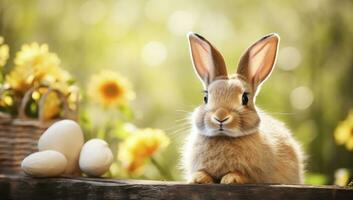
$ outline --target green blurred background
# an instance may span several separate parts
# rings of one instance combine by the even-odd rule
[[[353,153],[335,144],[333,133],[338,123],[346,117],[349,109],[353,108],[353,0],[292,0],[256,1],[238,0],[234,1],[220,0],[198,0],[194,1],[182,0],[109,0],[105,1],[93,0],[0,0],[0,33],[11,48],[10,61],[23,43],[39,42],[48,44],[51,51],[56,52],[62,60],[62,67],[72,73],[81,88],[85,88],[90,76],[102,69],[109,69],[121,72],[132,82],[137,96],[132,105],[136,117],[133,122],[139,126],[161,128],[170,136],[172,144],[160,157],[163,166],[171,170],[175,179],[181,179],[178,163],[178,152],[187,132],[183,128],[187,126],[181,120],[202,101],[201,86],[193,71],[189,56],[186,33],[190,31],[197,32],[209,39],[224,54],[229,71],[234,72],[239,56],[248,46],[267,33],[276,32],[281,36],[281,41],[277,64],[272,76],[263,86],[257,100],[257,105],[288,124],[297,139],[301,141],[308,155],[307,164],[307,183],[331,184],[336,169],[343,168],[353,170]],[[11,61],[4,70],[10,71],[12,65]]]

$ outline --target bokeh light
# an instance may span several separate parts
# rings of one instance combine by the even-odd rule
[[[165,45],[163,43],[155,41],[153,41],[148,43],[143,47],[142,52],[142,58],[145,64],[149,65],[150,66],[155,66],[159,65],[166,59],[167,55],[167,53]]]
[[[314,99],[312,91],[307,87],[303,86],[301,86],[296,88],[291,92],[290,96],[291,104],[295,109],[304,110],[308,108],[313,102]]]
[[[284,47],[280,49],[278,55],[278,59],[277,63],[280,68],[286,71],[290,71],[296,69],[299,65],[301,61],[301,55],[297,48],[289,46],[288,47]]]

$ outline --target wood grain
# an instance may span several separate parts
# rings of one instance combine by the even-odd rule
[[[348,199],[353,200],[353,188],[332,186],[289,185],[273,184],[255,184],[233,185],[225,185],[215,184],[204,185],[186,184],[179,182],[151,181],[128,180],[106,179],[99,179],[79,177],[39,178],[32,178],[22,175],[0,175],[0,200],[11,199],[47,199],[51,200],[60,199],[137,199],[148,200],[155,199],[178,200],[191,199],[195,200],[208,199],[238,199],[242,200],[248,199],[252,200],[263,199],[281,200],[288,199],[299,199],[297,200],[312,199],[318,200],[325,199],[338,199],[336,200]]]

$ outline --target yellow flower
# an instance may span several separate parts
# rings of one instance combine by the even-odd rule
[[[119,74],[115,72],[111,71],[102,71],[101,73],[92,76],[88,88],[88,93],[91,98],[95,101],[105,106],[109,106],[124,105],[126,104],[128,100],[132,100],[134,97],[134,92],[131,90],[131,86],[128,80],[123,77]]]
[[[118,155],[118,160],[122,161],[123,168],[130,172],[135,172],[142,168],[144,164],[146,159],[152,156],[157,151],[161,148],[164,148],[169,145],[169,139],[166,135],[162,130],[156,129],[146,128],[148,129],[141,129],[126,139],[120,147]]]
[[[349,113],[348,117],[343,121],[339,123],[339,124],[336,128],[335,133],[334,131],[334,136],[337,144],[341,145],[345,145],[346,149],[351,150],[349,151],[353,150],[353,111],[352,109]]]
[[[13,99],[12,97],[7,95],[2,95],[4,96],[0,96],[0,107],[5,107],[13,105]]]
[[[342,186],[347,186],[348,182],[349,182],[350,174],[348,170],[343,168],[336,170],[335,173],[335,185]]]
[[[41,85],[45,85],[49,86],[54,83],[60,82],[65,84],[70,78],[67,72],[63,70],[59,67],[60,63],[58,56],[54,53],[49,52],[49,48],[46,44],[40,45],[36,43],[33,43],[29,45],[23,45],[20,51],[16,55],[14,60],[15,64],[15,68],[6,76],[6,81],[10,86],[12,88],[18,91],[23,92],[27,91],[29,88]]]
[[[6,63],[9,57],[9,46],[5,44],[3,44],[4,40],[4,38],[0,36],[0,68],[2,68]]]
[[[43,116],[44,120],[48,120],[57,117],[61,110],[60,106],[61,104],[60,100],[57,94],[53,92],[49,93],[44,104],[44,112]]]

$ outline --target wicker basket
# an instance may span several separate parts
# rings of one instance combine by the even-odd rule
[[[75,119],[77,115],[73,113],[75,112],[70,112],[66,98],[61,92],[55,89],[49,88],[47,92],[42,96],[39,102],[39,115],[38,120],[29,119],[25,113],[25,108],[34,90],[34,88],[26,93],[21,103],[19,110],[19,116],[15,119],[5,114],[0,114],[0,173],[18,173],[22,171],[20,166],[23,159],[30,154],[37,151],[37,142],[42,133],[53,123],[60,119],[56,119],[51,121],[44,121],[44,104],[46,100],[49,93],[54,92],[60,97],[60,100],[64,109],[63,115],[66,118]]]

